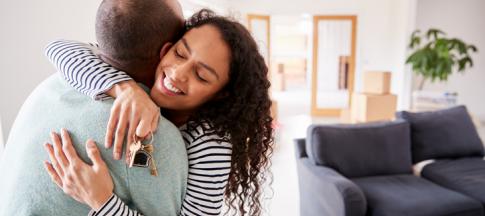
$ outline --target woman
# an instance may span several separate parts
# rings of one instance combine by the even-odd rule
[[[247,30],[240,24],[223,17],[215,16],[210,10],[203,10],[193,15],[188,21],[187,31],[183,38],[171,47],[167,54],[162,57],[156,73],[155,84],[150,93],[151,97],[161,109],[163,115],[180,128],[188,145],[189,163],[189,183],[181,214],[191,215],[204,214],[204,210],[197,213],[191,212],[198,203],[190,201],[201,197],[190,193],[191,173],[196,180],[202,169],[196,172],[197,167],[191,166],[190,151],[196,141],[191,137],[195,134],[202,134],[219,137],[218,141],[197,143],[200,145],[207,145],[208,149],[215,148],[217,143],[226,141],[230,144],[231,152],[228,173],[221,176],[226,179],[219,183],[229,210],[237,212],[241,215],[260,215],[262,186],[267,178],[266,174],[272,149],[273,139],[272,120],[269,109],[271,104],[268,94],[269,82],[267,78],[267,68],[263,59],[259,53],[257,46]],[[66,170],[57,170],[51,163],[47,167],[49,173],[60,187],[64,189],[61,176]],[[48,149],[53,165],[57,160],[53,147],[49,144]],[[220,210],[222,199],[213,202],[211,207]],[[70,185],[75,190],[87,185]],[[54,137],[55,146],[59,146],[60,139]],[[213,155],[207,154],[202,157],[213,157]],[[112,192],[112,188],[104,189]],[[90,196],[86,199],[96,199]],[[131,88],[138,88],[135,84]],[[191,183],[197,184],[197,180]]]

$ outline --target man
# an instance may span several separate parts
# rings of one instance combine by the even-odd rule
[[[47,79],[36,88],[23,105],[11,130],[0,165],[0,215],[87,215],[91,209],[66,195],[53,183],[44,169],[42,162],[49,159],[42,146],[49,138],[49,132],[63,128],[69,128],[73,143],[80,157],[85,161],[89,161],[84,149],[84,141],[91,137],[100,144],[104,139],[108,119],[113,100],[95,101],[79,93],[71,87],[56,74]],[[180,7],[175,0],[104,0],[98,10],[96,21],[96,36],[100,46],[99,55],[102,59],[119,69],[126,71],[136,80],[150,86],[150,81],[158,61],[161,45],[169,41],[173,41],[182,28],[183,19]],[[100,152],[108,167],[115,186],[115,194],[131,207],[147,215],[175,215],[179,213],[182,200],[185,193],[187,176],[187,155],[184,143],[177,128],[166,120],[161,118],[158,127],[158,132],[154,134],[154,150],[153,156],[156,162],[159,176],[151,176],[149,169],[139,168],[128,168],[124,162],[112,159],[110,149],[100,148]]]

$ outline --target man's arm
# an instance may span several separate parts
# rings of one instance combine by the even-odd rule
[[[112,88],[113,85],[123,81],[132,80],[132,78],[124,72],[116,69],[110,65],[102,61],[95,53],[97,45],[65,40],[56,40],[48,45],[45,50],[46,55],[52,64],[54,64],[57,69],[64,79],[74,88],[78,91],[91,97],[96,100],[104,99],[110,97],[105,92]]]

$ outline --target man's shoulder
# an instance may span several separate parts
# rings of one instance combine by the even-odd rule
[[[42,128],[52,130],[63,127],[71,129],[77,126],[85,130],[87,135],[97,133],[101,134],[100,130],[105,129],[109,117],[112,104],[112,100],[108,100],[100,102],[93,100],[87,96],[78,92],[71,87],[57,74],[53,74],[44,80],[33,90],[20,109],[14,124],[18,126],[27,127],[34,118],[39,124],[33,130]],[[92,132],[87,133],[89,127]]]
[[[78,96],[81,94],[80,93],[76,91],[71,87],[68,84],[62,77],[62,76],[57,73],[51,75],[42,81],[33,91],[30,96],[31,97],[41,96],[43,97],[48,96],[50,97],[62,95],[69,94],[73,96]]]
[[[81,103],[96,107],[111,106],[113,102],[113,99],[108,99],[101,101],[96,101],[92,99],[84,93],[80,92],[73,87],[58,73],[56,73],[48,77],[39,84],[33,91],[27,100],[35,100],[40,103],[51,103],[58,104],[62,106],[70,106],[77,105]]]
[[[63,86],[63,80],[61,76],[57,73],[56,73],[49,76],[37,85],[33,92],[33,93],[46,90],[48,89],[52,90],[57,89],[61,89]]]

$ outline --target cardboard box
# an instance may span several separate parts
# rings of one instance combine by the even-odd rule
[[[271,100],[272,104],[270,108],[271,117],[272,117],[274,121],[277,120],[278,114],[278,104],[276,100]]]
[[[391,120],[395,119],[395,115],[397,104],[397,96],[392,94],[382,95],[371,94],[359,93],[353,93],[352,98],[351,114],[353,121],[358,122],[384,121]]]
[[[346,109],[342,109],[340,115],[340,123],[346,124],[350,124],[357,123],[355,119],[354,117],[353,119],[352,113],[350,108]]]
[[[351,115],[350,109],[342,109],[340,115],[340,122],[343,123],[351,123],[352,118]]]
[[[391,73],[389,72],[379,72],[375,71],[377,72],[366,72],[364,73],[363,82],[363,93],[372,94],[390,94],[391,77]]]

